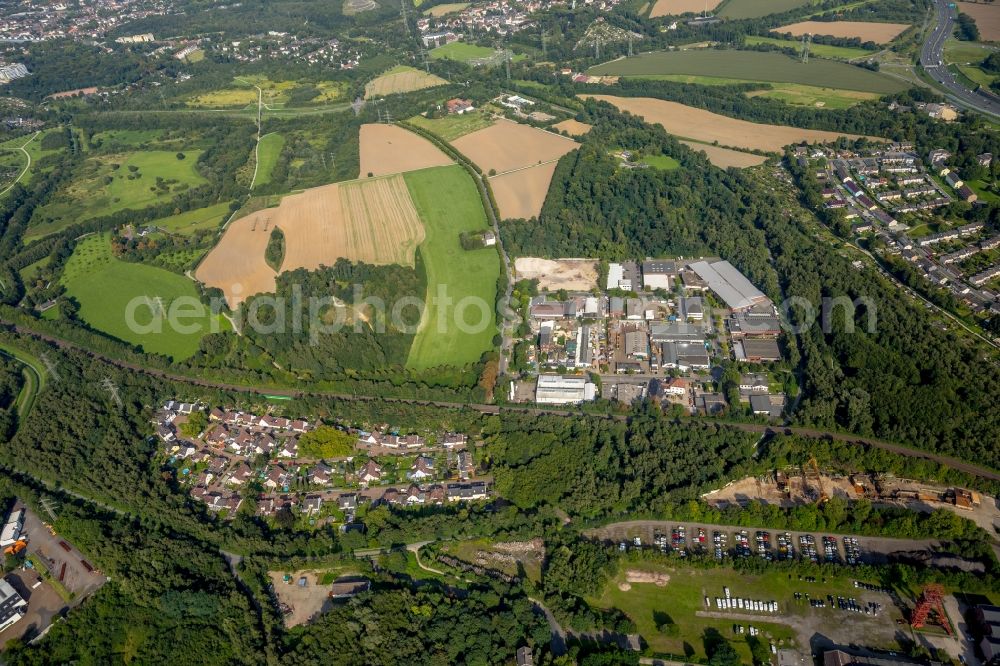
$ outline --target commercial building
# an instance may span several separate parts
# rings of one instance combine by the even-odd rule
[[[664,322],[662,323],[655,323],[650,326],[651,339],[654,343],[673,342],[696,342],[703,345],[704,337],[704,333],[702,328],[696,325],[684,322]]]
[[[10,584],[5,579],[0,579],[0,632],[20,620],[26,614],[27,603]]]
[[[20,508],[11,512],[0,533],[0,548],[5,548],[14,544],[20,539],[24,517],[24,509]]]
[[[539,375],[536,386],[536,402],[540,404],[574,404],[593,400],[596,395],[596,386],[584,377],[549,375]]]
[[[780,394],[755,393],[749,396],[749,401],[752,413],[755,415],[763,415],[772,418],[777,418],[781,416],[785,406],[785,396]]]
[[[708,352],[702,342],[664,342],[661,348],[662,368],[675,369],[685,371],[696,369],[705,370],[711,367]]]
[[[704,305],[702,297],[687,297],[679,299],[679,313],[680,317],[687,320],[700,321],[704,319]]]
[[[743,310],[758,304],[768,302],[768,298],[734,267],[727,261],[720,261],[710,264],[704,261],[691,263],[690,268],[703,280],[707,283],[709,288],[721,298],[730,309],[737,310]]]
[[[736,360],[742,361],[755,362],[777,361],[781,359],[781,353],[776,339],[745,339],[733,341],[733,347]]]
[[[618,289],[626,291],[632,291],[633,287],[632,279],[626,277],[624,264],[616,263],[610,263],[608,269],[608,274],[606,286],[607,290]]]
[[[676,262],[672,261],[652,260],[645,260],[642,265],[642,275],[644,288],[649,290],[658,289],[670,290],[673,286],[673,282],[677,272]]]

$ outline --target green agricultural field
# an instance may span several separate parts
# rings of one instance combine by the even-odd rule
[[[732,19],[739,19],[758,18],[787,11],[810,4],[813,0],[727,0],[720,7],[716,13],[722,17]]]
[[[424,223],[426,236],[419,248],[427,278],[427,305],[408,357],[407,368],[419,370],[443,365],[460,366],[478,361],[482,354],[492,348],[492,339],[497,332],[494,315],[497,283],[500,275],[500,258],[494,247],[467,251],[461,247],[459,236],[461,232],[485,231],[489,228],[481,200],[474,182],[461,166],[453,165],[405,173],[404,177],[417,210]],[[484,316],[488,319],[477,333],[462,331],[457,322],[464,320],[467,330],[473,330]],[[445,295],[451,299],[451,306],[436,297],[440,288],[445,289]],[[460,312],[459,303],[466,298],[476,302]],[[484,309],[475,306],[478,302]]]
[[[215,205],[185,212],[151,222],[148,226],[154,226],[172,233],[187,234],[198,230],[218,227],[230,214],[229,202],[224,202]]]
[[[431,59],[448,59],[463,62],[467,62],[475,60],[481,60],[493,57],[497,54],[496,50],[492,48],[479,46],[458,41],[433,48],[429,53]]]
[[[258,161],[256,179],[253,186],[265,185],[270,182],[273,169],[277,162],[285,143],[284,135],[276,133],[271,133],[261,137],[257,151]]]
[[[185,150],[183,159],[178,159],[176,151],[151,151],[94,157],[84,162],[73,179],[54,196],[51,202],[36,211],[35,221],[26,233],[26,238],[35,238],[49,234],[75,222],[111,214],[126,209],[140,209],[171,200],[178,193],[208,181],[196,169],[201,150]]]
[[[595,75],[617,75],[641,78],[652,75],[667,75],[722,76],[726,78],[753,81],[810,85],[822,80],[829,88],[884,94],[898,92],[906,88],[906,84],[884,75],[841,62],[823,59],[814,59],[804,63],[780,53],[730,50],[659,51],[601,64],[590,69],[588,73]]]
[[[493,121],[481,111],[477,111],[458,115],[447,115],[440,118],[430,119],[420,115],[412,117],[408,121],[433,133],[442,139],[449,142],[465,135],[492,125]]]
[[[812,43],[809,47],[810,56],[842,60],[851,60],[872,55],[873,52],[866,49],[855,47],[843,47]],[[746,45],[768,44],[785,48],[801,49],[800,41],[751,35],[746,37]]]
[[[155,330],[153,310],[170,313],[172,304],[183,296],[192,303],[198,303],[198,293],[193,281],[160,268],[121,261],[113,256],[108,235],[92,235],[79,243],[67,263],[61,281],[66,288],[66,295],[75,299],[80,305],[79,316],[90,326],[127,342],[140,346],[147,352],[158,353],[180,360],[190,357],[197,351],[201,339],[206,333],[231,330],[228,323],[222,316],[212,317],[207,313],[191,317],[184,316],[177,321],[183,326],[192,328],[192,332],[181,332],[168,325],[166,316],[162,316],[163,324],[159,331]],[[134,308],[134,322],[140,325],[135,331],[127,322],[127,312],[131,303]],[[183,315],[190,307],[181,308],[178,303],[178,311]]]
[[[776,568],[763,574],[754,575],[727,568],[699,568],[667,565],[644,561],[626,561],[621,564],[621,571],[606,586],[601,595],[587,600],[595,607],[621,609],[636,623],[639,633],[649,644],[654,653],[682,655],[705,658],[703,637],[706,631],[714,630],[730,641],[741,657],[741,663],[752,663],[746,635],[736,635],[733,631],[734,620],[698,616],[698,612],[705,611],[704,597],[714,598],[723,596],[723,587],[728,586],[735,597],[777,601],[782,612],[791,618],[823,622],[837,620],[839,611],[831,609],[811,609],[807,602],[794,600],[794,591],[810,592],[810,596],[824,598],[827,594],[857,597],[859,592],[853,586],[853,579],[827,577],[824,582],[806,583],[795,580],[785,571]],[[753,621],[753,625],[761,629],[767,641],[786,645],[797,640],[793,627],[781,623],[780,617],[761,615],[761,621]],[[662,588],[653,583],[630,583],[623,591],[627,570],[667,574],[671,578]],[[880,645],[877,631],[871,636],[858,636],[860,642],[873,647],[898,647],[894,645]],[[676,636],[662,632],[656,627],[669,619],[676,627]],[[879,619],[883,630],[894,624],[890,616]],[[892,606],[888,596],[882,596],[883,605]],[[899,616],[894,607],[889,614]],[[808,645],[796,644],[800,648],[808,649]],[[892,636],[894,630],[890,628],[887,635]]]

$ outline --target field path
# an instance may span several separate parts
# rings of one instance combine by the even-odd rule
[[[0,192],[0,196],[4,195],[8,192],[20,181],[30,168],[32,161],[30,153],[26,150],[26,146],[30,144],[40,133],[40,131],[35,131],[37,132],[33,135],[23,144],[19,148],[25,155],[27,159],[27,162],[24,168],[18,176],[7,188]]]

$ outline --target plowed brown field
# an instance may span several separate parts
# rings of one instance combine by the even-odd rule
[[[695,13],[714,10],[722,0],[690,0],[657,0],[654,5],[650,14],[650,18],[655,18],[665,16],[677,16],[686,13]]]
[[[364,124],[360,130],[360,178],[370,175],[378,176],[399,173],[431,167],[451,164],[452,160],[434,144],[420,136],[394,125],[380,124]]]
[[[501,119],[489,127],[465,135],[452,142],[453,146],[485,171],[495,169],[497,174],[558,159],[578,146],[575,141],[550,132],[507,120]]]
[[[489,179],[502,219],[509,219],[539,217],[557,162],[551,161],[544,164],[502,174]]]
[[[688,141],[680,141],[695,151],[703,151],[711,163],[723,169],[730,167],[745,168],[760,165],[767,159],[763,156],[747,153],[711,145]]]
[[[909,24],[848,21],[823,22],[819,21],[803,21],[775,28],[771,31],[781,34],[789,33],[797,37],[807,34],[814,35],[824,35],[842,38],[859,38],[863,42],[871,41],[880,44],[888,43],[908,28]]]
[[[256,212],[230,223],[219,242],[198,266],[195,276],[200,282],[222,290],[230,307],[234,307],[253,294],[275,291],[275,271],[268,266],[263,257],[270,235],[274,218],[278,209],[272,208]]]
[[[856,140],[856,135],[778,125],[760,124],[728,117],[702,109],[674,102],[651,98],[631,98],[603,95],[586,95],[586,97],[608,102],[620,109],[641,117],[647,122],[661,124],[666,131],[677,136],[707,143],[717,142],[725,146],[777,152],[787,145],[803,142],[833,142],[841,135]]]
[[[552,125],[552,128],[560,131],[564,131],[573,136],[581,136],[588,133],[592,129],[592,125],[578,121],[574,119],[568,119]]]
[[[974,19],[979,30],[983,40],[990,41],[1000,41],[1000,5],[983,3],[959,2],[958,7],[961,12],[969,15]]]

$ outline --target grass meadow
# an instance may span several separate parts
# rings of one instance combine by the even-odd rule
[[[835,46],[815,43],[809,43],[809,55],[824,58],[842,60],[851,60],[868,56],[874,53],[864,48]],[[801,50],[801,42],[794,40],[759,36],[749,35],[746,39],[746,45],[768,44],[780,47]]]
[[[79,315],[89,326],[122,340],[142,347],[146,352],[163,354],[177,360],[186,359],[196,352],[202,337],[213,330],[222,331],[230,330],[228,322],[220,317],[213,318],[208,315],[184,318],[181,323],[197,329],[189,333],[178,332],[165,324],[160,332],[133,331],[127,323],[126,312],[129,303],[136,298],[148,299],[147,304],[135,309],[134,320],[140,325],[152,323],[154,308],[169,312],[171,304],[176,298],[187,297],[197,299],[198,293],[194,282],[182,276],[160,268],[122,261],[113,256],[108,235],[92,235],[79,243],[67,263],[61,280],[66,289],[66,295],[76,300],[80,305]]]
[[[201,150],[185,150],[183,159],[178,159],[176,151],[150,151],[98,156],[88,159],[80,168],[72,180],[57,193],[50,202],[40,208],[26,234],[29,239],[44,236],[75,222],[111,214],[126,209],[140,209],[171,200],[176,193],[207,182],[196,167]]]
[[[813,0],[727,0],[718,9],[716,14],[722,17],[732,19],[739,19],[758,18],[787,11],[810,4]]]
[[[184,212],[153,221],[148,225],[157,227],[172,233],[188,234],[198,230],[218,227],[230,214],[229,201],[214,205]]]
[[[258,149],[258,168],[256,180],[254,184],[256,186],[264,185],[270,182],[272,172],[277,162],[285,143],[284,135],[276,133],[271,133],[261,137]]]
[[[652,52],[591,67],[589,73],[595,75],[615,75],[641,78],[646,76],[681,75],[720,77],[733,80],[813,85],[821,81],[826,88],[884,94],[898,92],[906,88],[906,84],[881,74],[840,62],[817,58],[804,63],[780,53],[730,50],[699,50],[695,51]]]
[[[489,229],[485,212],[476,186],[466,171],[458,164],[409,172],[404,175],[411,196],[424,224],[426,236],[419,250],[425,269],[427,281],[427,302],[424,315],[408,356],[407,368],[419,370],[445,365],[461,366],[478,361],[482,354],[492,348],[492,339],[497,332],[494,322],[497,281],[500,275],[500,258],[494,247],[466,251],[460,246],[460,232],[484,231]],[[456,323],[456,304],[468,296],[485,302],[490,324],[477,333],[463,332]],[[432,299],[438,292],[438,285],[445,285],[453,304],[448,309]],[[471,327],[479,321],[483,313],[478,307],[468,307],[464,313],[464,320]],[[444,321],[445,325],[439,329],[438,321]]]

